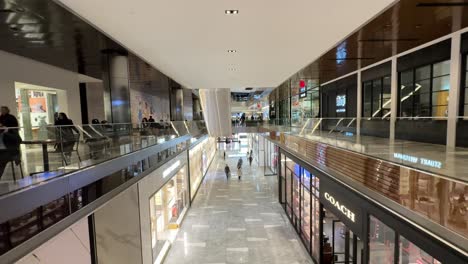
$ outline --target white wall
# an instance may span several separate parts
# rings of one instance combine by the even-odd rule
[[[23,57],[2,51],[0,51],[0,105],[5,105],[9,107],[14,115],[16,115],[15,82],[20,82],[48,87],[66,91],[66,96],[62,96],[66,99],[66,104],[59,105],[59,111],[66,112],[69,117],[76,123],[81,123],[81,113],[78,74],[73,72]],[[59,101],[60,99],[60,92],[59,94]]]
[[[70,264],[91,264],[91,262],[88,223],[87,218],[84,218],[45,243],[17,262],[15,264],[37,264],[41,263],[48,264],[61,264],[65,263]]]
[[[96,246],[97,256],[99,263],[110,264],[137,264],[142,263],[142,253],[140,231],[140,223],[138,197],[138,188],[136,184],[127,189],[111,200],[94,213],[95,221]]]

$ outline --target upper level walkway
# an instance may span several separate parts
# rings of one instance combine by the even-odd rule
[[[76,221],[88,215],[124,190],[167,162],[186,151],[193,145],[206,138],[206,131],[203,122],[173,122],[165,127],[159,127],[154,124],[148,124],[143,127],[130,124],[80,125],[75,125],[73,131],[74,138],[64,136],[63,130],[71,130],[66,127],[51,127],[53,132],[50,137],[28,138],[20,129],[20,134],[24,139],[20,147],[20,156],[8,162],[2,178],[0,198],[0,263],[8,263],[27,253]],[[26,142],[39,146],[28,146]],[[16,180],[12,175],[16,170]],[[11,158],[5,154],[2,158]],[[69,143],[70,148],[66,148]]]
[[[300,264],[313,263],[289,221],[278,201],[278,177],[263,176],[263,170],[254,163],[250,167],[244,155],[243,177],[238,181],[236,166],[239,156],[243,155],[238,149],[226,150],[226,161],[221,157],[222,150],[212,163],[187,216],[168,254],[164,263],[168,264],[197,263],[282,263]],[[226,163],[230,166],[232,173],[231,178],[227,179],[223,169]]]
[[[168,123],[156,123],[134,124],[130,123],[112,124],[75,125],[71,126],[49,126],[29,128],[8,128],[7,132],[17,130],[21,138],[21,142],[19,146],[19,155],[2,155],[8,149],[0,148],[0,196],[45,182],[60,176],[96,165],[123,155],[135,152],[142,149],[187,136],[195,137],[207,133],[202,121],[175,121]]]
[[[443,145],[396,139],[393,140],[388,137],[388,123],[382,122],[382,130],[387,132],[377,136],[365,135],[363,126],[361,129],[361,134],[357,135],[357,122],[356,118],[308,118],[291,125],[290,120],[276,120],[266,121],[262,123],[252,123],[253,127],[235,127],[235,131],[241,132],[246,130],[251,132],[260,130],[266,132],[272,131],[280,132],[318,142],[359,153],[408,167],[413,168],[464,183],[468,182],[468,148],[459,147],[450,149]],[[418,129],[416,124],[414,129]]]

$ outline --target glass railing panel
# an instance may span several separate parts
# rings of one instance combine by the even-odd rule
[[[145,172],[155,168],[168,161],[181,153],[186,149],[186,142],[182,142],[173,147],[169,148],[156,153],[116,171],[110,171],[99,180],[77,189],[69,184],[65,195],[31,210],[23,215],[9,219],[0,224],[0,256],[12,249],[55,224],[86,206],[94,202],[123,184],[129,181]]]
[[[46,181],[64,174],[98,164],[104,161],[148,147],[166,142],[182,136],[188,135],[192,132],[198,136],[207,132],[203,122],[182,122],[133,124],[129,123],[115,124],[102,124],[59,126],[50,126],[34,127],[31,133],[25,133],[24,128],[0,128],[0,195],[4,194]]]
[[[347,117],[345,118],[307,118],[300,120],[295,120],[296,123],[292,126],[285,120],[279,119],[269,120],[262,123],[262,127],[274,131],[286,133],[303,137],[329,145],[346,149],[418,169],[454,178],[459,180],[468,181],[468,147],[447,148],[446,143],[447,137],[448,117],[400,117],[394,119],[395,138],[390,138],[391,121],[389,117],[358,118]],[[468,136],[465,140],[463,131],[467,117],[457,117],[457,120],[450,120],[457,124],[458,128],[457,140],[464,140],[468,142]]]

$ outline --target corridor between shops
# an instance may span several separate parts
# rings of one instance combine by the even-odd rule
[[[198,264],[203,263],[298,263],[313,263],[284,212],[278,201],[277,192],[278,185],[276,176],[264,176],[263,168],[258,168],[254,161],[251,168],[246,159],[246,151],[231,150],[226,152],[226,160],[224,162],[221,149],[213,161],[183,224],[165,260],[165,264],[186,263]],[[237,172],[236,165],[239,157],[243,157],[243,176],[241,180],[237,180]],[[230,167],[232,174],[231,178],[227,181],[224,171],[226,161]]]

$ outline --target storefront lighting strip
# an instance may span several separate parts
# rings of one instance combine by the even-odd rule
[[[180,160],[176,162],[163,171],[163,178],[165,178],[171,174],[174,170],[180,166]]]

